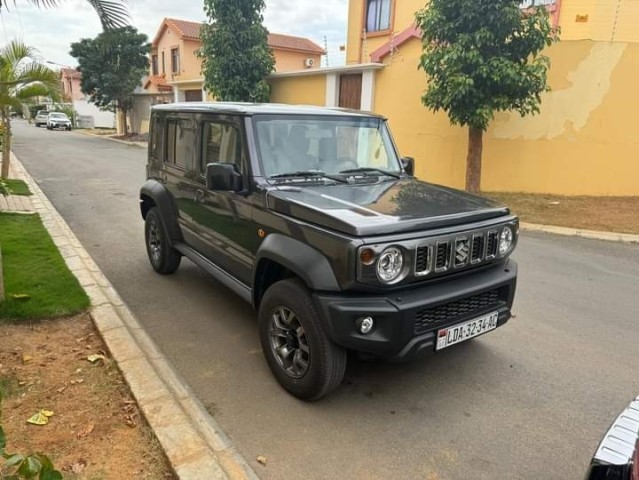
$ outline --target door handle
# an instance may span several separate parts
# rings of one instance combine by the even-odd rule
[[[194,202],[197,203],[201,202],[204,197],[205,193],[203,190],[199,189],[197,189],[195,193]]]

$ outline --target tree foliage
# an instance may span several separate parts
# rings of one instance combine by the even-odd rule
[[[148,69],[148,55],[150,48],[147,36],[138,32],[135,28],[128,26],[101,33],[95,39],[83,39],[71,45],[71,55],[78,60],[78,70],[82,73],[81,86],[82,92],[90,96],[90,101],[104,109],[118,109],[123,112],[126,119],[126,112],[131,108],[133,92],[138,85]]]
[[[486,130],[495,113],[501,111],[516,111],[522,115],[538,113],[542,94],[548,90],[547,75],[550,64],[549,58],[540,52],[558,39],[558,33],[552,26],[545,6],[522,11],[518,0],[430,0],[429,4],[416,14],[416,21],[422,31],[423,51],[419,67],[428,75],[427,89],[422,98],[423,104],[433,111],[443,110],[447,113],[452,124],[469,126],[469,147],[467,177],[467,190],[479,191],[482,132]]]
[[[204,0],[204,9],[209,21],[201,29],[202,46],[199,53],[203,61],[203,71],[206,87],[218,100],[229,101],[264,102],[269,100],[270,88],[265,78],[274,71],[275,60],[268,44],[268,32],[263,25],[264,0]]]
[[[9,172],[11,132],[10,115],[11,109],[22,110],[22,104],[32,98],[42,96],[57,99],[59,95],[60,82],[58,73],[37,61],[37,53],[35,49],[26,45],[20,41],[12,41],[0,49],[0,115],[5,127],[2,131],[2,167],[0,171],[0,178],[7,178]]]
[[[521,11],[518,0],[431,0],[428,6],[417,13],[417,21],[423,32],[423,51],[420,66],[427,74],[429,78],[427,90],[422,99],[424,104],[435,111],[442,109],[448,113],[453,124],[466,125],[486,130],[496,111],[514,110],[523,115],[538,112],[542,93],[548,90],[546,82],[550,59],[540,52],[557,39],[545,8],[541,7],[528,11]]]
[[[121,27],[127,25],[129,18],[128,11],[125,3],[121,0],[85,0],[97,13],[104,29],[106,30]],[[55,7],[61,4],[61,0],[24,0],[28,3],[40,7]],[[7,0],[0,0],[0,13],[3,9],[8,9]]]

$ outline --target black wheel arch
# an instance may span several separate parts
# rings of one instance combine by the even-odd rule
[[[163,184],[154,179],[149,179],[143,186],[140,191],[140,206],[142,218],[145,219],[150,209],[155,207],[159,210],[161,218],[171,242],[181,241],[183,237],[178,222],[179,213],[173,197]]]
[[[297,277],[304,282],[309,289],[320,291],[338,291],[340,287],[334,272],[327,258],[318,250],[300,241],[281,234],[275,233],[269,235],[261,244],[255,259],[253,277],[253,305],[258,308],[262,297],[269,286],[278,281],[286,278]]]

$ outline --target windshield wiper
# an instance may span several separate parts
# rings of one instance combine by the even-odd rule
[[[382,169],[371,167],[360,167],[362,168],[349,169],[339,172],[340,174],[361,173],[377,173],[381,174],[395,178],[400,178],[399,174],[387,171]]]
[[[300,177],[318,177],[325,178],[341,183],[348,183],[348,181],[342,178],[331,175],[326,174],[320,171],[309,170],[311,171],[300,171],[283,173],[270,176],[269,179],[287,178]]]

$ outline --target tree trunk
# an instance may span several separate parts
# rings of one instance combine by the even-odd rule
[[[122,116],[123,117],[122,119],[124,130],[123,134],[126,136],[128,133],[127,113],[127,109],[123,108],[121,108]]]
[[[480,193],[481,175],[481,167],[483,143],[483,132],[481,129],[473,127],[469,127],[469,136],[466,173],[466,191],[473,193]]]
[[[9,174],[10,155],[11,147],[10,143],[11,139],[11,133],[10,116],[7,111],[3,110],[2,113],[2,119],[5,126],[2,141],[2,165],[0,173],[0,178],[7,179]]]

